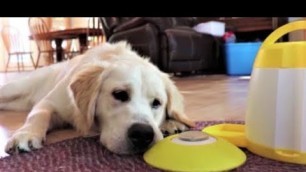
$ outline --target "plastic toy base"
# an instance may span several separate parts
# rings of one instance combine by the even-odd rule
[[[144,160],[150,165],[157,168],[168,171],[185,172],[194,172],[217,171],[225,171],[233,169],[238,167],[244,163],[246,159],[246,154],[237,147],[232,144],[221,138],[216,138],[211,136],[207,139],[203,141],[195,141],[188,143],[183,143],[184,141],[177,142],[176,139],[179,135],[172,135],[162,140],[157,143],[150,149],[144,154]]]
[[[299,152],[290,150],[276,149],[270,148],[254,143],[253,143],[250,141],[248,141],[248,147],[247,145],[248,150],[249,150],[255,154],[268,158],[280,161],[287,162],[291,163],[302,164],[306,165],[306,152]]]

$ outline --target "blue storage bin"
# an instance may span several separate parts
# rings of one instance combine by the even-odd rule
[[[254,62],[258,51],[262,43],[260,42],[249,42],[247,43],[227,43],[223,46],[225,46],[225,54],[226,64],[227,74],[230,75],[250,75],[252,71],[253,65]]]

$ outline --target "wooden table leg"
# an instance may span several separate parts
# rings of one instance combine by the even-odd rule
[[[88,43],[87,38],[87,34],[82,34],[80,35],[79,36],[80,49],[81,53],[82,53],[87,50]]]
[[[61,62],[62,61],[64,56],[64,52],[62,47],[62,43],[63,39],[55,39],[56,49],[56,60],[57,62]]]

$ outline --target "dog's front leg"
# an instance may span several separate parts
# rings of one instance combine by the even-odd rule
[[[46,133],[49,127],[50,123],[51,115],[53,112],[52,107],[47,104],[47,103],[42,101],[42,102],[35,106],[29,114],[24,125],[15,132],[9,140],[6,146],[5,150],[6,152],[11,154],[12,153],[26,151],[30,151],[33,149],[38,149],[42,147],[42,143],[45,139]]]
[[[173,134],[180,133],[186,131],[190,129],[187,125],[183,123],[173,119],[168,119],[164,121],[160,127],[160,129],[162,132],[164,136],[172,135]]]

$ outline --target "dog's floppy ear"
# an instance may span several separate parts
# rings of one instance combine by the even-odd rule
[[[165,74],[163,78],[166,86],[166,90],[168,99],[167,106],[167,113],[169,118],[172,118],[185,124],[191,127],[195,127],[195,123],[189,119],[186,115],[184,111],[184,106],[183,97],[176,86],[174,85],[173,81],[170,80],[168,75]]]
[[[72,79],[70,84],[69,85],[70,92],[75,105],[77,107],[78,111],[78,112],[74,113],[78,116],[75,116],[74,120],[75,127],[84,134],[86,134],[92,126],[94,121],[94,117],[96,100],[97,98],[102,81],[102,77],[103,67],[97,66],[89,66],[77,73]]]

